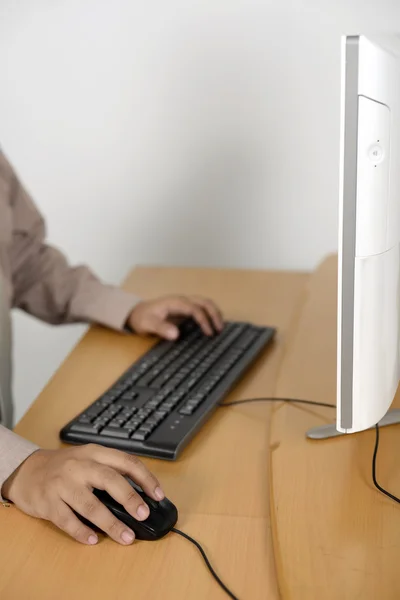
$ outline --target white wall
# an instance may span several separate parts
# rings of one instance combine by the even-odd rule
[[[340,34],[390,29],[400,18],[399,0],[303,0],[224,0],[191,1],[73,0],[0,0],[0,142],[48,219],[50,240],[63,248],[73,261],[87,261],[103,278],[117,283],[134,263],[190,264],[311,269],[326,253],[336,249],[338,176],[339,76]],[[20,315],[16,317],[16,379],[17,417],[21,416],[80,334],[83,328],[51,329]]]

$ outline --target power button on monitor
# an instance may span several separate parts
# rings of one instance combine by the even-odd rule
[[[384,158],[384,151],[381,145],[379,144],[373,144],[369,149],[368,154],[370,159],[374,164],[378,164],[382,162]]]

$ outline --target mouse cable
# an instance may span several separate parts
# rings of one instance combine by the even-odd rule
[[[200,544],[194,539],[187,534],[176,528],[172,528],[172,531],[177,534],[188,540],[193,544],[194,544],[201,554],[211,574],[222,589],[232,600],[239,600],[226,586],[217,575],[209,561],[205,552]],[[234,401],[219,405],[220,407],[224,407],[251,402],[279,402],[277,401],[286,402],[291,402],[336,408],[336,405],[306,400],[300,400],[285,398],[253,398],[242,400]]]
[[[266,398],[255,398],[240,400],[225,403],[218,405],[221,407],[225,407],[247,403],[254,402],[279,402],[296,403],[336,408],[336,405],[320,402],[306,400],[287,398],[272,397]],[[400,505],[400,499],[381,486],[377,480],[376,471],[376,467],[380,436],[379,438],[379,424],[375,424],[375,428],[376,436],[372,462],[372,477],[375,487],[382,493]]]
[[[281,402],[303,404],[310,405],[333,408],[336,408],[336,405],[328,403],[306,400],[290,398],[268,397],[260,397],[256,398],[245,399],[223,403],[219,405],[221,408],[248,403],[265,402]],[[197,547],[201,554],[206,564],[212,575],[220,586],[232,600],[238,600],[234,595],[223,583],[213,569],[204,551],[198,542],[183,532],[175,528],[171,530],[187,539]],[[382,493],[400,505],[400,499],[382,487],[378,482],[376,476],[376,464],[379,445],[379,424],[375,424],[375,429],[376,435],[375,444],[372,461],[372,477],[375,487]]]
[[[177,534],[188,540],[193,544],[194,544],[201,554],[205,562],[207,567],[212,575],[219,585],[228,596],[233,600],[239,600],[227,587],[221,580],[216,573],[213,568],[205,552],[200,544],[194,539],[185,533],[176,528],[172,528],[171,532],[172,531]]]

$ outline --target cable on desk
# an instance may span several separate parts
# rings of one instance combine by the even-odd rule
[[[222,404],[220,404],[220,407],[225,407],[253,402],[279,402],[296,403],[327,407],[336,408],[336,406],[332,404],[307,400],[295,399],[289,398],[269,397],[261,398],[253,398],[234,401]],[[379,424],[375,424],[375,429],[376,435],[375,444],[372,461],[372,477],[375,487],[382,493],[400,505],[400,499],[381,486],[377,480],[376,471],[377,456],[378,454],[380,437],[379,436]]]
[[[377,480],[376,475],[376,462],[379,446],[379,427],[378,423],[375,427],[376,435],[375,444],[372,463],[372,474],[373,482],[375,486],[379,491],[387,496],[397,503],[400,503],[400,499],[389,492],[380,485]]]
[[[314,401],[290,398],[268,397],[261,397],[257,398],[252,398],[233,401],[218,405],[223,408],[247,403],[266,402],[280,402],[304,404],[332,408],[336,408],[336,405],[327,403]],[[228,589],[215,572],[208,559],[203,549],[199,543],[188,535],[174,527],[172,531],[185,538],[195,545],[200,552],[210,572],[219,585],[232,600],[238,600],[236,596]],[[379,446],[379,423],[375,427],[376,435],[375,444],[372,461],[372,477],[375,487],[382,493],[400,505],[400,499],[385,489],[378,483],[376,475],[376,465]]]
[[[193,544],[194,544],[201,554],[205,562],[207,567],[212,575],[219,585],[229,597],[233,600],[239,600],[227,587],[217,575],[209,561],[205,552],[199,543],[194,539],[185,533],[176,528],[172,528],[171,532],[172,531],[177,534],[188,540]]]
[[[258,402],[278,402],[295,403],[302,404],[319,406],[332,408],[336,408],[336,405],[328,403],[299,399],[288,398],[272,397],[261,397],[257,398],[253,398],[234,401],[229,402],[225,403],[221,403],[219,406],[224,408],[225,407],[247,403]]]
[[[236,596],[230,591],[217,575],[209,561],[205,552],[199,543],[194,539],[185,533],[173,527],[171,531],[177,534],[188,540],[193,544],[194,544],[201,554],[208,569],[218,584],[232,600],[238,600]],[[300,400],[284,398],[250,398],[252,399],[247,399],[229,402],[228,403],[220,404],[220,407],[229,407],[233,405],[254,402],[291,402],[335,408],[335,405],[324,403],[305,400]]]

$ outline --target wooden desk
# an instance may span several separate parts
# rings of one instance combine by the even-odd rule
[[[147,460],[180,510],[179,526],[203,543],[216,569],[241,600],[275,600],[280,595],[285,600],[396,600],[400,597],[400,576],[397,568],[400,543],[400,516],[398,506],[377,492],[371,482],[371,465],[374,436],[373,431],[322,442],[306,441],[304,434],[309,427],[334,420],[334,410],[283,404],[238,406],[218,411],[176,463]],[[272,349],[262,357],[232,395],[231,399],[263,395],[290,396],[335,403],[336,327],[336,259],[327,260],[313,275],[252,272],[170,269],[137,269],[128,280],[126,286],[148,296],[180,290],[185,293],[205,293],[216,298],[230,317],[278,325],[280,334]],[[196,550],[183,540],[172,535],[157,543],[138,542],[126,549],[105,538],[94,548],[80,546],[49,524],[29,518],[13,508],[0,508],[0,600],[138,599],[149,600],[225,598],[205,568]],[[17,432],[44,446],[59,447],[58,430],[83,407],[93,401],[152,342],[93,328],[76,348],[18,426]],[[384,486],[400,495],[400,461],[398,453],[398,427],[382,429],[377,475]],[[400,406],[399,395],[393,404]]]
[[[400,507],[378,492],[372,484],[371,467],[375,436],[374,430],[323,442],[306,440],[304,434],[310,427],[334,421],[336,412],[331,409],[278,404],[274,406],[271,424],[271,461],[272,465],[271,496],[275,557],[282,597],[291,600],[398,600],[400,596],[399,552],[400,548]],[[335,403],[336,373],[336,259],[324,263],[311,278],[307,298],[297,325],[291,328],[276,388],[277,395]],[[378,480],[387,489],[400,496],[400,480],[399,427],[382,428],[378,462]],[[398,394],[393,405],[400,406],[400,398]]]
[[[202,430],[176,463],[145,460],[162,482],[167,494],[176,504],[180,512],[179,527],[201,541],[217,571],[241,600],[275,600],[278,595],[272,544],[269,499],[269,427],[270,405],[250,404],[220,410]],[[81,546],[45,522],[30,518],[13,507],[0,509],[0,600],[169,600],[226,599],[206,569],[196,549],[180,537],[171,535],[157,543],[138,542],[127,549],[105,538],[95,547]],[[286,340],[292,338],[300,317],[308,275],[296,274],[186,269],[135,269],[125,286],[144,296],[153,296],[169,292],[202,293],[214,297],[229,317],[276,325],[280,333],[272,349],[263,356],[231,395],[231,399],[275,394],[283,357],[290,351]],[[149,341],[113,333],[98,328],[90,331],[72,353],[16,428],[18,433],[45,447],[55,448],[60,446],[58,435],[60,428],[85,406],[92,402],[135,359],[151,345]],[[284,473],[289,483],[294,481],[291,464]]]

